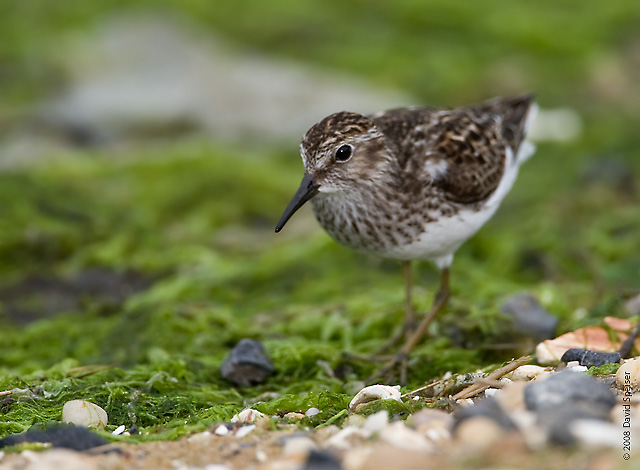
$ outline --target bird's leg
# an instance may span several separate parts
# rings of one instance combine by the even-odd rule
[[[434,301],[429,311],[422,319],[415,330],[409,335],[404,344],[392,359],[388,362],[375,374],[368,379],[371,380],[378,377],[386,377],[396,365],[400,365],[400,375],[401,385],[406,384],[406,376],[407,362],[410,354],[424,336],[429,326],[438,314],[446,304],[450,295],[449,282],[449,267],[442,268],[440,287],[434,299]]]
[[[375,356],[381,355],[401,342],[402,339],[408,340],[412,333],[415,329],[417,324],[416,316],[412,301],[412,276],[411,261],[407,259],[404,263],[405,293],[405,321],[402,330],[401,330],[376,351]]]

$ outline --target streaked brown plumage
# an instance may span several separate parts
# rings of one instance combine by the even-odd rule
[[[512,186],[520,165],[533,151],[533,146],[524,140],[532,106],[531,95],[510,98],[496,98],[476,105],[448,110],[429,108],[407,108],[391,110],[368,116],[350,112],[335,113],[316,124],[305,134],[300,147],[306,173],[298,191],[285,211],[275,231],[280,231],[291,215],[309,199],[318,222],[338,242],[354,249],[401,260],[424,259],[432,261],[443,270],[443,285],[432,309],[402,348],[401,353],[387,368],[404,361],[448,296],[448,269],[459,246],[476,232],[493,214]],[[416,323],[407,301],[407,323]]]

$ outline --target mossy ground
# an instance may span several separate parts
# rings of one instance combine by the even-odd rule
[[[142,434],[125,439],[166,439],[228,419],[249,403],[268,414],[317,407],[333,416],[345,409],[355,386],[377,366],[344,358],[343,351],[365,355],[375,350],[402,321],[403,287],[400,264],[359,255],[337,245],[318,228],[308,210],[298,213],[285,233],[274,235],[273,226],[298,184],[302,172],[295,144],[248,150],[196,139],[118,150],[69,150],[32,167],[0,172],[0,281],[2,288],[0,348],[0,390],[15,390],[0,401],[0,437],[24,430],[37,423],[59,420],[63,402],[78,397],[101,405],[111,417],[108,429],[136,423]],[[164,7],[203,29],[214,27],[245,46],[356,73],[378,84],[403,88],[426,103],[460,104],[494,95],[535,89],[543,107],[573,106],[584,118],[584,130],[575,142],[539,144],[537,154],[524,166],[516,186],[494,218],[458,252],[452,271],[453,295],[447,312],[431,330],[431,338],[421,344],[412,361],[410,387],[449,371],[464,372],[509,359],[513,351],[496,352],[491,341],[501,327],[500,304],[508,295],[529,290],[559,319],[561,331],[596,322],[605,315],[623,316],[622,300],[640,289],[640,170],[638,94],[629,84],[637,81],[640,13],[627,2],[582,2],[579,7],[548,1],[528,4],[496,2],[280,2],[225,3],[209,7],[195,0]],[[10,110],[56,89],[55,50],[49,45],[89,29],[106,15],[150,9],[151,2],[102,1],[63,3],[4,2],[0,14],[0,63],[7,72],[1,76],[0,98]],[[70,311],[44,314],[51,299],[36,288],[25,289],[31,279],[55,279],[68,285],[96,267],[116,278],[132,272],[149,283],[123,301],[82,294]],[[262,340],[276,367],[274,376],[261,386],[239,390],[221,379],[217,368],[234,343],[245,336]],[[424,263],[416,266],[416,305],[425,310],[438,281],[438,273]],[[592,179],[583,177],[596,163],[617,158],[635,179],[636,190],[601,171]],[[17,310],[42,317],[23,325],[9,320]]]

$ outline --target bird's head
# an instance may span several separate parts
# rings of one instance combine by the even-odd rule
[[[319,193],[332,193],[357,189],[374,182],[385,174],[385,170],[392,162],[391,153],[388,148],[384,136],[371,119],[361,114],[350,112],[338,112],[327,117],[309,129],[301,142],[300,151],[305,171],[300,187],[285,210],[276,228],[276,232],[280,231],[291,216],[306,202]]]

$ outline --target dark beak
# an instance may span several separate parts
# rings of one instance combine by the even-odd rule
[[[305,172],[299,188],[286,208],[279,221],[275,229],[276,234],[281,231],[281,230],[292,215],[306,202],[316,195],[320,185],[316,183],[312,176]]]

